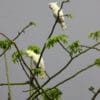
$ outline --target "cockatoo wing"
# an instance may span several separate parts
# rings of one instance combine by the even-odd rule
[[[40,54],[37,54],[31,50],[26,50],[26,52],[30,58],[31,56],[33,60],[35,65],[37,65],[38,62],[40,57]],[[42,57],[41,60],[39,64],[39,67],[42,68],[41,71],[41,73],[39,74],[41,78],[44,78],[45,76],[45,72],[44,61]]]
[[[54,17],[55,17],[57,20],[58,16],[59,15],[59,20],[58,21],[61,26],[61,27],[63,30],[66,29],[66,25],[64,21],[64,15],[62,10],[61,8],[60,12],[59,11],[60,8],[59,7],[57,4],[57,2],[51,2],[53,3],[49,3],[49,7],[53,12]],[[60,13],[59,14],[58,13],[58,12]]]

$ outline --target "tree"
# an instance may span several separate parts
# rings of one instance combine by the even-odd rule
[[[98,58],[94,59],[94,62],[90,63],[90,65],[83,65],[86,67],[84,67],[78,71],[68,77],[64,77],[64,79],[60,79],[59,82],[50,87],[47,87],[48,84],[59,75],[65,71],[75,59],[82,55],[87,53],[91,50],[96,50],[96,52],[100,52],[100,47],[99,49],[100,43],[100,30],[98,30],[94,32],[90,32],[88,36],[90,38],[94,40],[96,42],[90,45],[90,46],[82,44],[81,41],[77,40],[76,40],[71,43],[68,42],[69,36],[66,34],[59,34],[55,35],[53,34],[56,26],[59,20],[59,13],[62,8],[63,8],[64,4],[68,3],[70,1],[69,0],[63,1],[62,2],[60,8],[58,12],[58,16],[55,21],[54,25],[53,25],[50,33],[47,39],[44,43],[44,45],[42,49],[40,49],[40,47],[34,44],[27,47],[27,50],[30,50],[38,54],[40,53],[39,59],[37,63],[33,64],[33,60],[26,52],[26,50],[20,50],[20,49],[15,41],[16,40],[24,33],[26,29],[32,26],[36,26],[35,22],[31,22],[22,29],[18,34],[15,38],[11,39],[6,35],[4,33],[0,33],[0,35],[4,37],[6,39],[0,40],[0,47],[2,50],[2,54],[1,52],[0,57],[2,57],[4,56],[5,65],[5,69],[7,81],[6,83],[0,83],[0,86],[8,85],[8,100],[12,100],[11,86],[16,85],[28,85],[31,87],[26,91],[23,92],[29,92],[30,94],[28,98],[27,96],[27,100],[39,100],[40,98],[44,100],[59,100],[63,92],[59,88],[59,86],[64,85],[62,84],[71,80],[79,75],[84,72],[91,68],[96,66],[100,67],[100,57],[96,57]],[[47,50],[54,47],[57,44],[59,44],[62,48],[68,55],[69,59],[66,63],[65,66],[63,66],[56,72],[52,75],[48,75],[48,73],[46,70],[45,73],[46,75],[45,82],[41,83],[39,78],[38,75],[43,73],[45,71],[40,67],[39,67],[41,60],[42,57],[45,51],[46,50]],[[9,52],[6,52],[12,48],[13,46],[16,50],[13,52],[12,53],[12,62],[16,64],[20,64],[24,72],[27,77],[27,80],[24,82],[16,82],[14,83],[9,81],[9,66],[8,68],[9,63],[7,61],[7,55],[5,55]],[[92,96],[91,100],[95,100],[97,96],[100,92],[100,89],[95,90],[95,88],[94,87],[90,87],[89,89],[93,94],[93,98]],[[66,16],[70,18],[72,18],[72,15],[70,14],[66,14],[63,16]],[[30,60],[30,64],[29,64],[27,63],[29,62],[24,59]],[[45,79],[41,79],[41,81],[43,80]],[[36,67],[33,67],[34,66]]]

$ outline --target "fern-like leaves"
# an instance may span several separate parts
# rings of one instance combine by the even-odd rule
[[[53,36],[46,41],[46,48],[49,48],[54,46],[54,44],[57,44],[55,43],[61,42],[65,44],[69,42],[67,40],[68,36],[69,35],[63,34],[60,34]]]

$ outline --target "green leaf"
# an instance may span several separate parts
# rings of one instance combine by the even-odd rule
[[[70,14],[65,14],[65,16],[71,19],[73,18],[73,15],[69,13]]]
[[[35,74],[37,74],[41,73],[42,69],[41,67],[36,67],[38,68],[34,68],[33,70]]]
[[[77,40],[78,41],[75,41],[67,47],[71,54],[73,55],[81,52],[82,50],[82,49],[79,44],[81,43]]]
[[[29,24],[32,26],[36,26],[36,23],[31,21]]]
[[[36,53],[39,54],[40,54],[41,49],[40,48],[39,46],[35,45],[31,45],[29,46],[28,46],[27,50],[31,50]]]
[[[62,93],[61,90],[57,88],[53,88],[52,90],[51,88],[46,88],[46,89],[44,89],[45,92],[46,93],[46,95],[45,94],[42,94],[43,97],[43,100],[60,100],[60,98]],[[47,97],[47,96],[49,96]],[[48,98],[48,97],[50,97]]]
[[[62,42],[65,44],[68,43],[66,39],[67,37],[68,39],[68,35],[64,34],[60,34],[53,36],[46,41],[46,48],[49,48],[55,46],[53,45],[61,41]]]
[[[44,69],[40,67],[38,67],[33,69],[32,68],[32,72],[36,75],[40,75],[42,77],[45,73]]]
[[[88,35],[88,37],[93,39],[97,41],[100,39],[100,30],[99,30],[95,32],[90,32]]]
[[[11,46],[12,42],[8,40],[0,40],[0,48],[3,49],[11,48]]]
[[[13,63],[18,63],[19,61],[20,55],[24,55],[24,53],[21,49],[19,52],[21,53],[19,55],[18,51],[14,51],[12,55],[12,59]]]
[[[100,67],[100,58],[98,58],[95,60],[95,64]]]

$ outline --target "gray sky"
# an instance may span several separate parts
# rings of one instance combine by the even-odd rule
[[[32,21],[36,22],[37,26],[33,28],[29,28],[24,35],[21,36],[16,42],[21,49],[25,50],[28,45],[31,44],[36,44],[42,47],[46,39],[50,32],[55,20],[54,19],[52,15],[52,13],[47,4],[55,0],[4,0],[0,0],[0,32],[2,32],[6,34],[10,37],[12,38],[17,35],[18,30],[19,31],[26,25],[31,21]],[[88,36],[88,32],[93,32],[97,30],[100,30],[100,0],[70,0],[71,2],[67,4],[64,4],[64,13],[72,13],[73,15],[73,19],[69,20],[67,19],[65,20],[67,24],[68,28],[65,32],[69,34],[70,37],[69,40],[71,42],[75,40],[80,40],[82,43],[87,44],[92,44],[93,42],[94,41],[89,41],[87,37]],[[92,85],[97,88],[100,88],[100,80],[98,77],[100,74],[100,69],[98,68],[92,68],[69,82],[65,83],[64,85],[60,86],[61,90],[63,91],[62,100],[66,100],[66,98],[69,100],[90,100],[90,99],[92,95],[89,91],[88,88]],[[60,68],[65,65],[68,60],[68,55],[63,51],[59,45],[58,45],[53,48],[49,50],[48,50],[44,53],[44,57],[46,69],[49,74],[52,75]],[[93,52],[89,52],[89,53],[82,56],[74,61],[67,70],[62,73],[60,77],[59,75],[58,78],[51,82],[49,86],[55,84],[55,83],[77,71],[78,71],[78,69],[87,65],[94,61],[94,57],[100,56],[100,53]],[[22,81],[25,75],[24,73],[23,75],[22,69],[16,65],[12,65],[12,64],[9,58],[10,68],[10,76],[12,81]],[[27,94],[22,92],[22,90],[27,89],[27,87],[17,87],[17,86],[12,89],[13,95],[13,100],[24,100],[27,96]],[[1,66],[5,64],[3,63],[1,57],[0,60],[0,82],[5,81],[4,74],[4,68]],[[6,89],[5,87],[0,87],[0,100],[7,100],[6,93],[7,95]],[[63,33],[58,23],[54,33]],[[100,100],[100,96],[97,96],[99,97],[95,100]],[[10,53],[11,55],[11,50]]]

